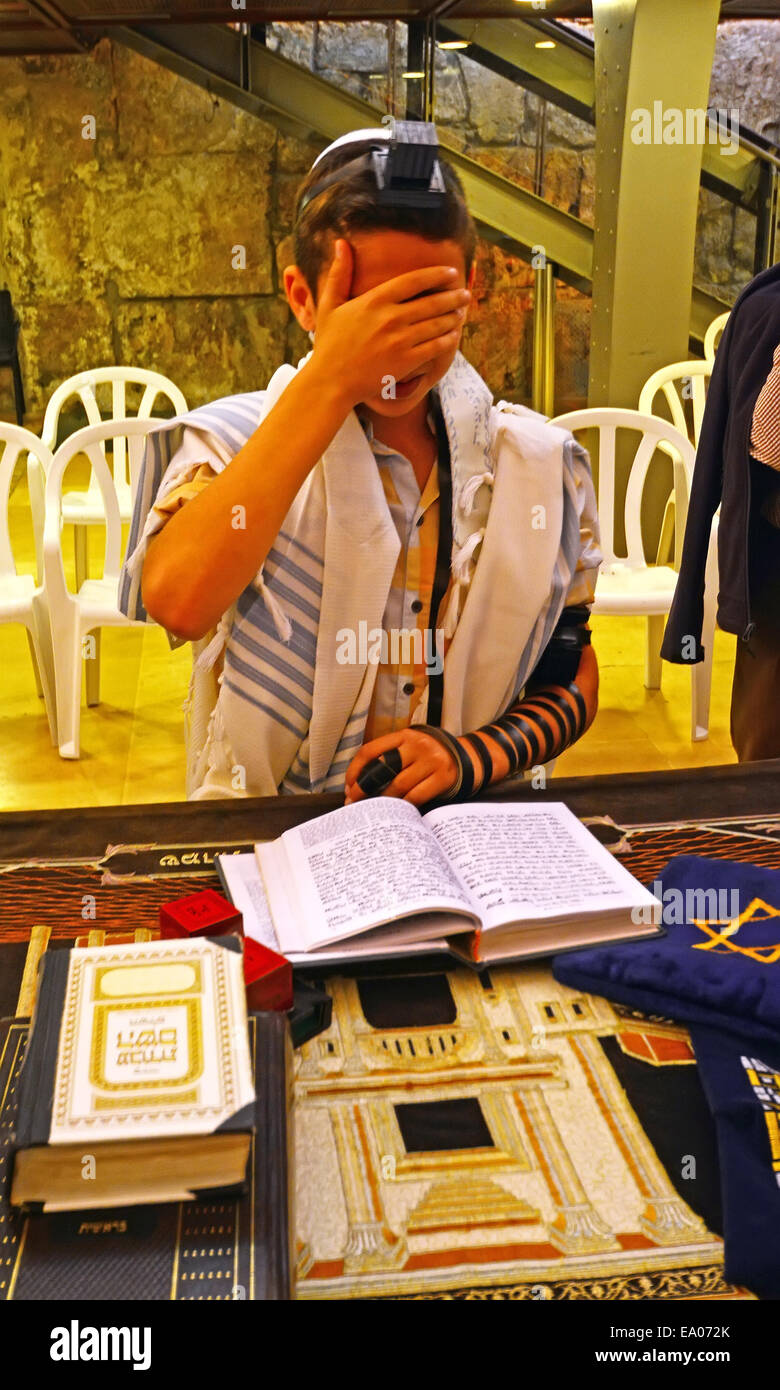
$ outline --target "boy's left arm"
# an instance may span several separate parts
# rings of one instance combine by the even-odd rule
[[[565,609],[543,656],[527,684],[523,698],[515,702],[500,718],[476,731],[457,737],[429,726],[409,727],[365,744],[349,766],[345,779],[347,804],[364,796],[356,780],[368,763],[391,748],[399,749],[403,766],[383,795],[403,798],[420,807],[437,799],[465,801],[487,786],[524,770],[551,762],[582,735],[595,718],[598,701],[598,666],[587,623],[589,608],[580,606]]]

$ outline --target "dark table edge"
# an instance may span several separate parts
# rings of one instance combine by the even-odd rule
[[[340,795],[323,795],[225,799],[208,801],[22,810],[0,813],[0,861],[40,858],[58,859],[100,856],[108,844],[138,844],[213,843],[272,838],[295,825],[343,804]],[[563,801],[579,816],[607,815],[620,824],[632,824],[780,814],[780,763],[779,759],[755,763],[722,765],[651,772],[635,772],[571,778],[550,778],[545,789],[534,789],[529,783],[511,792],[496,790],[483,799],[493,801]]]

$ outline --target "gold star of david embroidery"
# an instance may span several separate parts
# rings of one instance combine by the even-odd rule
[[[719,954],[736,953],[744,955],[760,963],[771,964],[780,960],[780,942],[772,945],[741,946],[730,939],[745,925],[751,921],[765,921],[775,918],[780,918],[780,909],[772,906],[761,899],[755,898],[738,917],[731,919],[717,919],[711,922],[693,918],[691,923],[704,933],[708,939],[694,944],[693,949],[709,950]],[[718,932],[714,928],[719,926]]]

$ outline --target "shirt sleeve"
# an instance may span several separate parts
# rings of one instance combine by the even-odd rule
[[[177,511],[187,502],[204,490],[207,485],[217,475],[209,463],[204,462],[198,465],[195,471],[190,478],[175,487],[154,503],[153,511],[160,519],[160,525],[155,530],[161,529],[173,514]]]
[[[575,569],[566,597],[564,607],[591,605],[594,600],[597,575],[603,558],[600,546],[600,533],[595,492],[588,452],[576,439],[572,438],[564,443],[564,470],[573,479],[579,510],[580,547]]]

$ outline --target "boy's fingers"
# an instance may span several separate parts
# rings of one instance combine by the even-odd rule
[[[388,788],[381,794],[388,797],[403,798],[420,782],[426,779],[435,772],[436,765],[433,759],[418,757],[410,766],[403,769],[394,779]],[[452,780],[454,784],[454,774]]]
[[[455,289],[420,297],[402,305],[398,316],[400,321],[411,324],[462,309],[466,309],[471,299],[470,291],[463,289]]]
[[[369,292],[377,303],[402,303],[432,289],[446,290],[452,286],[453,281],[457,278],[458,272],[453,266],[430,266],[411,271],[383,282],[373,290]]]
[[[409,350],[409,365],[407,376],[413,373],[415,366],[419,367],[441,354],[457,349],[461,335],[463,326],[462,321],[457,327],[442,335],[418,343]]]
[[[335,244],[333,256],[320,299],[320,309],[331,310],[348,301],[350,296],[353,268],[352,249],[345,239],[338,239]]]
[[[372,740],[364,745],[353,758],[345,773],[345,788],[349,790],[364,766],[374,758],[391,748],[400,747],[405,730],[401,730]]]
[[[441,773],[437,772],[430,775],[413,787],[405,796],[405,800],[416,806],[420,807],[446,793],[453,784],[452,781],[446,782]]]
[[[453,331],[460,331],[465,322],[465,314],[457,311],[431,319],[421,320],[414,329],[414,346],[428,342],[432,339],[440,337]]]

